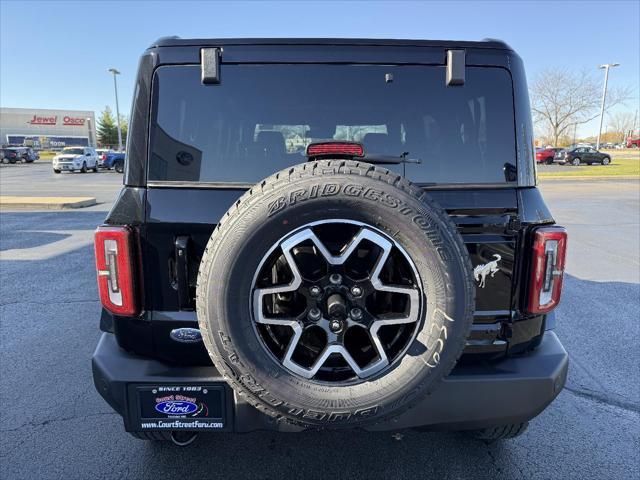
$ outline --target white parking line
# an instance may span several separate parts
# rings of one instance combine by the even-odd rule
[[[0,261],[7,260],[30,261],[46,260],[56,256],[65,254],[74,250],[93,244],[94,230],[30,230],[23,233],[44,233],[69,235],[69,236],[53,242],[43,245],[21,249],[11,249],[0,252]]]

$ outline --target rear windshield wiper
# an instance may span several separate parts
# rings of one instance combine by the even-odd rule
[[[352,159],[362,160],[372,164],[421,164],[421,159],[408,158],[409,152],[404,152],[398,156],[390,155],[368,154],[364,151],[364,146],[360,143],[348,141],[329,141],[325,142],[318,142],[309,144],[306,149],[305,155],[308,157],[309,161],[314,160],[337,158]]]
[[[364,161],[373,164],[382,164],[380,165],[389,164],[421,164],[421,160],[416,158],[408,158],[409,152],[404,152],[398,156],[388,155],[366,154],[360,158]]]

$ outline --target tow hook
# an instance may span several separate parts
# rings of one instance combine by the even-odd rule
[[[181,440],[176,437],[176,433],[180,433],[182,432],[178,432],[172,431],[170,436],[172,443],[180,447],[185,447],[189,445],[194,442],[198,435],[198,433],[197,432],[193,432],[186,440]]]

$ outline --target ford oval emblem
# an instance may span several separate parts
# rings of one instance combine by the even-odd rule
[[[197,410],[198,406],[194,403],[186,401],[173,401],[168,401],[160,402],[154,407],[157,411],[163,414],[172,415],[185,415],[193,413]]]
[[[202,336],[200,330],[195,328],[179,328],[177,329],[173,329],[170,333],[170,337],[174,340],[183,343],[197,343],[202,341]]]

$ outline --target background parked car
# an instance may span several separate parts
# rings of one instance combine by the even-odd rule
[[[22,160],[27,163],[31,163],[38,159],[39,159],[39,155],[33,148],[29,147],[24,147],[21,153]]]
[[[114,168],[117,172],[122,173],[124,170],[125,152],[120,152],[108,151],[99,156],[99,167],[109,169]]]
[[[98,157],[94,148],[78,146],[79,147],[66,147],[57,155],[53,159],[53,164],[52,164],[54,173],[59,173],[62,171],[73,171],[78,170],[83,173],[86,173],[91,168],[94,172],[98,172]]]
[[[109,153],[113,151],[109,149],[99,148],[100,149],[96,149],[96,153],[98,156],[98,165],[101,169],[102,168],[104,167],[103,162],[106,157],[106,155]]]
[[[544,148],[536,149],[536,162],[539,163],[552,164],[555,156],[558,151],[562,150],[562,148],[556,147],[552,147],[550,148]]]
[[[2,148],[2,163],[10,163],[14,164],[21,159],[21,155],[20,151],[15,148],[11,147]]]
[[[600,163],[603,165],[608,165],[611,161],[611,157],[607,154],[600,152],[591,147],[580,147],[572,149],[561,150],[554,156],[554,163],[569,164],[576,166],[580,165],[582,163],[591,164],[596,163]]]

